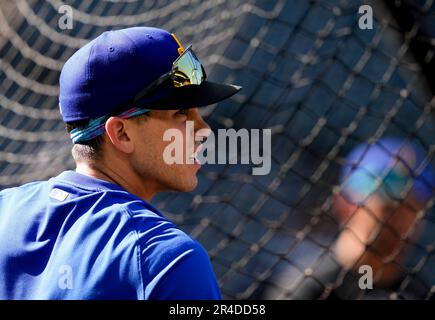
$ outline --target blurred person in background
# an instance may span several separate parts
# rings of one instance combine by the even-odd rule
[[[385,138],[372,145],[363,144],[354,149],[347,157],[348,164],[342,167],[340,192],[334,195],[334,201],[333,210],[342,226],[342,230],[335,244],[333,250],[337,260],[343,268],[358,272],[360,266],[367,265],[373,270],[373,279],[375,286],[386,287],[393,285],[401,276],[401,266],[408,253],[406,249],[406,243],[416,227],[418,213],[425,209],[432,195],[435,180],[433,168],[425,162],[426,154],[416,146],[395,138]]]
[[[399,289],[406,275],[406,264],[412,253],[408,245],[418,238],[419,223],[433,194],[435,183],[435,173],[432,167],[427,161],[427,155],[420,147],[397,138],[382,138],[374,144],[363,143],[357,146],[346,156],[346,163],[341,169],[339,180],[340,188],[333,196],[332,212],[339,225],[339,232],[331,249],[322,254],[312,266],[303,266],[302,262],[315,253],[308,250],[302,250],[303,254],[297,258],[293,257],[295,265],[302,269],[298,272],[292,267],[275,272],[258,291],[256,297],[267,299],[355,299],[359,298],[372,299],[388,299],[397,298],[418,299],[426,296],[431,287],[410,281],[404,289]],[[361,288],[359,279],[364,275],[372,276],[373,288]],[[360,266],[369,266],[371,275],[360,272]],[[270,289],[272,285],[280,288]],[[303,240],[300,245],[305,245]]]

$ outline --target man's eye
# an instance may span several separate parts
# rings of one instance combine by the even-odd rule
[[[187,111],[188,113],[187,109],[181,109],[177,111],[176,114],[177,115],[187,115]]]

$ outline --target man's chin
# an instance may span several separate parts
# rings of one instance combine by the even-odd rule
[[[186,187],[185,191],[183,192],[190,192],[195,190],[198,184],[198,180],[196,176],[196,174],[192,180],[194,181],[189,182],[189,183]]]
[[[192,178],[181,181],[179,180],[177,184],[171,186],[170,191],[181,192],[190,192],[194,190],[197,186],[198,184],[198,180],[195,174]]]

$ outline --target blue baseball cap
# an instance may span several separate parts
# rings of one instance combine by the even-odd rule
[[[428,161],[426,153],[421,148],[416,145],[398,138],[387,137],[381,139],[374,144],[360,144],[347,155],[346,159],[346,163],[342,168],[340,175],[341,189],[342,194],[350,201],[354,203],[361,203],[371,194],[375,192],[391,200],[393,199],[398,200],[403,199],[406,194],[411,194],[422,201],[427,201],[432,197],[435,186],[435,172],[432,166]]]
[[[105,32],[81,48],[70,57],[63,66],[60,76],[60,84],[59,107],[64,122],[95,119],[102,116],[115,114],[133,107],[152,109],[184,109],[209,105],[230,97],[239,91],[241,87],[228,84],[221,84],[205,80],[199,84],[175,87],[168,81],[163,83],[150,93],[138,100],[133,100],[139,93],[166,73],[170,72],[174,62],[180,55],[183,49],[175,36],[162,29],[150,27],[135,27],[113,31]]]

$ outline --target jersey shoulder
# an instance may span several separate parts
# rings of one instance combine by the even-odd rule
[[[208,255],[200,243],[193,239],[173,223],[158,212],[153,212],[143,207],[130,208],[133,219],[139,219],[136,223],[141,256],[141,264],[145,295],[146,299],[220,299],[220,294]]]

